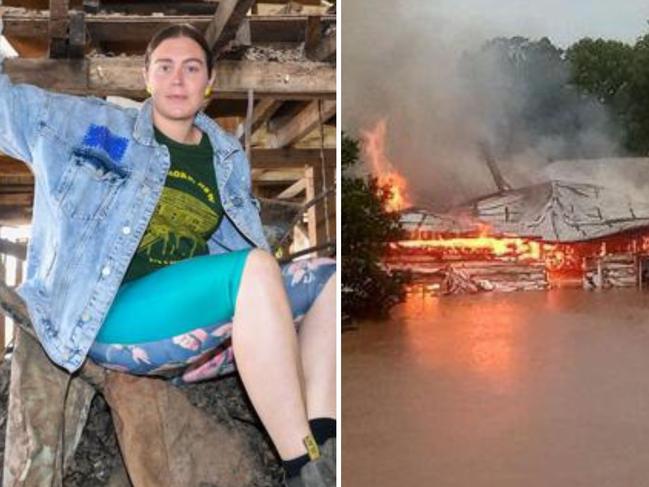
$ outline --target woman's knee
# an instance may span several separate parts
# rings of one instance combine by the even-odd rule
[[[271,276],[278,276],[280,273],[280,269],[277,261],[272,254],[262,249],[255,248],[250,251],[246,261],[245,268],[247,273],[257,276],[262,276],[266,275]]]

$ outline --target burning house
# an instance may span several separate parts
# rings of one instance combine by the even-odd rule
[[[401,222],[406,234],[405,240],[393,243],[385,264],[392,269],[406,268],[413,272],[416,283],[441,293],[476,292],[483,290],[537,290],[562,286],[578,286],[590,289],[617,287],[649,287],[649,196],[644,196],[639,183],[648,180],[649,159],[610,159],[601,160],[561,161],[546,167],[545,179],[531,185],[515,189],[505,182],[493,161],[487,161],[500,191],[478,198],[443,214],[413,207],[401,211]]]

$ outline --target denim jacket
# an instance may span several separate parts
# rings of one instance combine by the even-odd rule
[[[81,366],[111,305],[127,268],[147,227],[162,190],[170,164],[170,157],[166,146],[156,143],[153,132],[151,99],[147,100],[140,109],[124,108],[94,97],[79,97],[52,93],[30,85],[12,83],[6,75],[0,73],[0,151],[26,162],[36,177],[31,238],[28,247],[26,277],[17,292],[24,299],[37,334],[46,352],[54,362],[72,372]],[[252,247],[269,248],[259,216],[259,205],[252,195],[249,164],[236,138],[227,134],[207,116],[200,112],[195,117],[195,125],[208,135],[214,151],[214,167],[225,216],[207,244],[212,254]]]

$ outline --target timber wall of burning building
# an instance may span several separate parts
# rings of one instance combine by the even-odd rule
[[[389,269],[410,270],[413,274],[413,286],[442,294],[488,291],[542,290],[554,287],[582,287],[586,289],[603,289],[615,287],[649,287],[649,225],[643,224],[645,216],[634,215],[634,207],[617,202],[619,211],[626,205],[625,221],[603,212],[597,205],[607,199],[604,188],[554,182],[545,187],[535,187],[533,192],[550,193],[539,214],[522,218],[516,204],[529,204],[528,197],[514,191],[485,198],[468,207],[450,214],[439,214],[423,209],[413,208],[400,212],[405,239],[391,244],[384,263]],[[491,224],[475,216],[481,213],[493,220],[502,218],[508,226],[534,227],[538,232],[518,233],[502,229],[502,221]],[[587,208],[577,206],[579,198],[593,199],[587,209],[593,220],[599,220],[599,225],[575,217]],[[562,241],[571,231],[582,234],[582,240]],[[561,192],[566,192],[578,200],[570,202],[560,199]],[[542,238],[546,230],[552,230],[554,241]]]

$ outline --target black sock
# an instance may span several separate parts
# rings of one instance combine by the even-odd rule
[[[330,438],[336,438],[336,420],[331,418],[315,418],[309,421],[309,424],[313,437],[318,445],[322,445]],[[308,454],[289,460],[283,461],[283,465],[288,479],[289,478],[299,475],[301,468],[310,461]]]
[[[336,438],[336,420],[331,418],[315,418],[308,421],[314,438],[318,445],[322,446],[329,438]]]
[[[283,461],[284,470],[285,468],[287,478],[290,478],[296,476],[300,473],[301,468],[308,463],[310,459],[308,455],[305,454],[301,456],[290,460]]]

